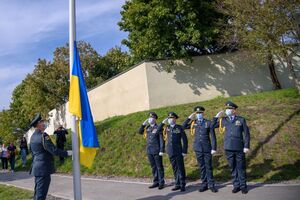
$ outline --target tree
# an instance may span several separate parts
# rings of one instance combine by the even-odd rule
[[[44,59],[39,59],[32,73],[27,75],[25,79],[14,89],[11,104],[10,103],[11,114],[16,121],[12,125],[16,128],[18,127],[23,129],[27,128],[29,121],[34,117],[36,113],[41,113],[44,118],[48,118],[48,112],[53,109],[63,104],[68,100],[69,86],[69,49],[67,44],[65,46],[57,48],[54,52],[54,57],[52,62]],[[90,44],[83,42],[78,42],[78,48],[80,55],[82,67],[86,82],[88,87],[92,87],[96,85],[98,80],[103,79],[100,77],[96,77],[93,72],[100,60],[100,57],[96,51],[92,48]]]
[[[122,18],[119,23],[120,29],[129,33],[128,38],[121,42],[128,46],[135,62],[146,59],[159,59],[170,58],[175,59],[210,53],[218,51],[216,39],[219,31],[217,24],[220,19],[222,19],[222,14],[216,11],[213,0],[132,0],[125,3],[121,12]]]
[[[13,134],[13,123],[14,119],[12,118],[11,111],[9,110],[2,110],[0,113],[0,138],[1,142],[5,143],[7,144],[16,140],[17,139],[17,135]]]
[[[224,46],[229,46],[234,49],[246,49],[250,52],[255,55],[261,60],[266,62],[269,68],[273,84],[275,89],[280,89],[281,86],[277,77],[274,62],[274,56],[278,55],[284,58],[288,65],[296,83],[299,82],[293,69],[289,54],[294,52],[295,43],[299,42],[299,34],[297,34],[297,27],[296,20],[293,19],[299,8],[299,0],[266,0],[262,1],[252,0],[220,0],[218,4],[220,11],[227,16],[228,21],[223,28],[224,30],[221,42]],[[290,42],[284,42],[288,40]]]
[[[63,104],[68,101],[69,87],[69,50],[68,45],[56,48],[54,52],[53,61],[48,61],[45,59],[39,59],[36,64],[32,73],[27,75],[25,79],[14,89],[10,106],[9,115],[12,121],[9,125],[12,127],[26,129],[30,121],[35,115],[37,113],[41,113],[44,118],[48,118],[48,112],[53,109]],[[116,47],[109,50],[106,55],[102,57],[86,42],[80,41],[78,44],[78,49],[80,56],[81,64],[87,87],[90,88],[100,83],[125,70],[131,66],[131,58],[129,54],[121,51],[120,47]],[[7,125],[8,120],[4,121]]]
[[[15,88],[12,94],[12,100],[10,104],[10,110],[11,118],[13,121],[13,126],[16,128],[20,128],[25,129],[28,125],[28,119],[25,115],[25,112],[23,106],[23,102],[21,97],[22,97],[25,91],[24,89],[25,87],[25,79]]]
[[[88,89],[89,88],[94,87],[99,81],[100,77],[97,76],[93,73],[99,62],[101,57],[92,46],[88,43],[83,41],[79,41],[77,44],[79,53],[80,54],[80,58],[82,69],[86,83]],[[69,77],[69,47],[67,43],[65,46],[57,48],[54,52],[54,55],[53,64],[55,67],[56,71],[54,71],[56,78],[58,78],[63,83],[68,83]],[[67,101],[68,97],[69,84],[64,84],[64,86],[61,92],[63,93],[62,96],[64,96]],[[62,84],[60,84],[61,88]]]

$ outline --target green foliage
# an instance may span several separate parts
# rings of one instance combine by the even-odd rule
[[[16,139],[16,135],[14,135],[12,134],[13,130],[12,126],[13,122],[13,119],[11,118],[11,114],[10,110],[2,110],[4,111],[0,112],[0,142],[1,144],[4,143],[7,145],[10,143],[8,142],[14,141]]]
[[[217,12],[214,6],[214,1],[208,0],[150,0],[133,0],[131,1],[126,1],[121,12],[122,18],[119,23],[120,29],[129,33],[128,38],[122,41],[122,43],[128,46],[132,54],[135,61],[140,61],[146,59],[179,58],[185,58],[190,56],[199,55],[210,52],[215,50],[216,40],[219,30],[216,23],[222,18],[221,14]]]
[[[269,0],[265,1],[243,0],[244,1],[236,0],[220,0],[218,5],[221,12],[228,17],[228,23],[224,24],[224,31],[222,32],[223,44],[235,48],[243,48],[249,50],[256,55],[263,61],[266,61],[269,54],[276,55],[283,55],[283,52],[290,51],[294,52],[293,46],[294,48],[295,43],[299,43],[299,34],[297,16],[298,10],[300,7],[300,2],[297,0]]]
[[[37,113],[41,113],[46,119],[48,116],[48,112],[53,109],[63,104],[68,100],[69,86],[69,48],[67,43],[66,45],[55,49],[52,62],[44,59],[39,59],[32,73],[27,75],[25,79],[14,89],[12,96],[12,101],[10,105],[10,109],[1,113],[3,124],[0,124],[0,129],[3,130],[3,135],[7,135],[12,136],[12,130],[18,127],[19,128],[26,129],[30,121],[35,115]],[[108,51],[107,54],[101,57],[88,43],[81,41],[77,43],[80,56],[81,64],[87,87],[87,88],[91,88],[119,73],[129,68],[132,64],[131,57],[128,53],[124,52],[118,47],[113,48]]]
[[[281,87],[275,71],[274,60],[274,55],[284,59],[287,64],[294,79],[295,85],[300,93],[300,82],[294,71],[294,67],[292,63],[292,57],[297,55],[295,44],[299,44],[300,38],[298,14],[300,6],[300,1],[296,0],[268,0],[264,1],[248,0],[218,0],[218,9],[227,17],[228,22],[220,26],[224,28],[221,36],[220,43],[233,49],[246,49],[260,60],[267,63],[270,71],[270,75],[275,89],[280,89]]]
[[[133,65],[133,63],[130,55],[126,52],[122,52],[120,47],[114,47],[109,50],[106,54],[106,55],[100,58],[98,64],[97,62],[97,66],[93,72],[94,75],[98,77],[102,77],[104,81],[116,75],[121,72],[125,71],[126,70]]]
[[[250,128],[251,136],[251,148],[252,152],[247,156],[247,169],[249,181],[272,181],[296,179],[300,180],[300,112],[299,108],[300,104],[300,97],[296,89],[281,90],[227,98],[219,97],[215,99],[207,101],[181,105],[155,109],[154,110],[159,116],[158,122],[161,122],[166,116],[169,111],[175,111],[179,116],[178,123],[180,124],[193,112],[193,108],[197,105],[203,105],[206,109],[205,115],[209,120],[219,111],[224,108],[224,103],[229,99],[235,102],[239,107],[239,111],[240,115],[245,117]],[[140,125],[148,117],[148,111],[144,111],[122,116],[118,116],[96,123],[96,125],[101,147],[96,157],[92,168],[81,168],[83,174],[94,175],[119,176],[144,177],[151,178],[151,171],[145,150],[146,144],[145,139],[137,131]],[[217,155],[213,157],[214,172],[215,176],[218,181],[230,181],[230,172],[224,152],[223,145],[223,137],[216,129],[217,136],[218,148]],[[199,179],[199,172],[196,159],[192,148],[193,138],[187,129],[189,144],[188,156],[184,159],[188,178],[193,179]],[[171,166],[166,154],[164,158],[165,173],[167,178],[173,178]],[[72,168],[71,159],[67,159],[65,164],[58,167],[58,171],[63,172],[70,173]]]

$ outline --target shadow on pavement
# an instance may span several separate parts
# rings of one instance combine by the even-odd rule
[[[165,195],[158,195],[147,197],[135,199],[138,200],[167,200],[171,199],[176,196],[184,195],[188,193],[194,192],[194,191],[198,190],[198,186],[194,185],[188,185],[186,186],[186,190],[185,192],[175,191],[169,191],[171,192]]]

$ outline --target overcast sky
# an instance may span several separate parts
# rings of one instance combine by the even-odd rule
[[[68,41],[68,22],[69,16],[68,11],[69,0],[0,0],[0,11],[1,15],[0,20],[0,89],[1,93],[0,98],[0,109],[8,108],[12,92],[15,86],[19,84],[24,79],[27,74],[32,72],[35,64],[37,63],[38,58],[45,58],[48,60],[52,60],[52,54],[56,47],[65,45]],[[117,23],[121,17],[120,12],[125,0],[76,0],[77,24],[77,40],[83,40],[88,42],[102,55],[106,53],[110,48],[121,45],[121,40],[126,38],[127,34],[119,30]]]

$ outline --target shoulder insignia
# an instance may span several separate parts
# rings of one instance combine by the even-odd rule
[[[48,140],[52,141],[51,140],[50,136],[46,133],[43,133],[44,140],[50,141]]]

